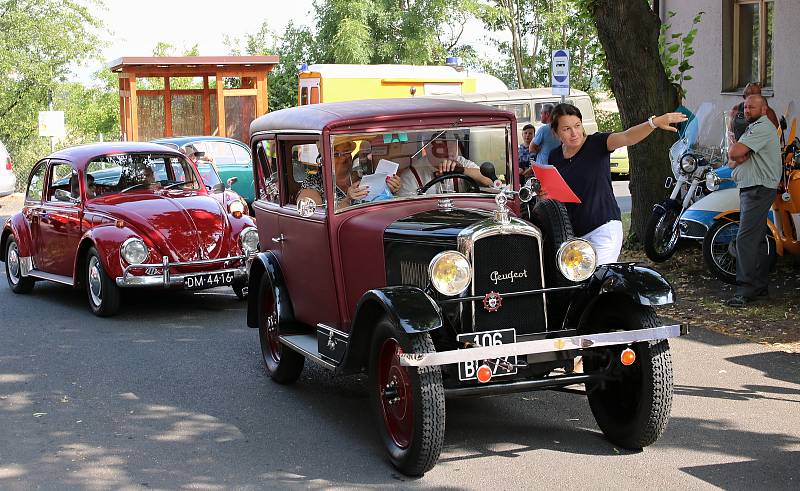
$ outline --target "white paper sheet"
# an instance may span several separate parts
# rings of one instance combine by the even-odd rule
[[[374,173],[370,175],[364,175],[361,180],[360,187],[369,187],[369,194],[363,199],[366,201],[371,201],[387,191],[386,177],[396,174],[399,168],[399,164],[385,159],[381,159],[378,164]]]

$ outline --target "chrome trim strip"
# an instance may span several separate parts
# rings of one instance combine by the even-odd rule
[[[137,276],[133,275],[124,276],[115,278],[116,284],[121,287],[139,287],[168,286],[183,286],[183,282],[184,278],[203,274],[226,273],[234,273],[234,280],[244,278],[248,275],[246,267],[239,267],[219,270],[180,274],[170,274],[166,273],[169,269],[165,269],[165,274],[156,276],[150,275]]]
[[[329,326],[323,323],[318,323],[316,328],[326,330],[334,333],[345,338],[349,338],[349,334],[343,332],[335,328]]]
[[[526,290],[517,292],[513,292],[501,294],[503,298],[508,298],[512,297],[530,295],[542,293],[553,292],[568,290],[582,289],[586,285],[580,284],[579,285],[547,288],[532,290]],[[439,300],[438,303],[441,304],[465,302],[478,301],[482,300],[485,296],[472,296],[470,297],[465,297],[451,298],[443,300]]]
[[[528,341],[502,345],[462,349],[431,353],[407,353],[399,354],[401,366],[424,367],[459,363],[478,360],[494,359],[509,356],[519,356],[531,354],[575,350],[673,338],[683,334],[682,325],[669,325],[659,327],[627,331],[619,331],[595,334]]]
[[[74,286],[74,280],[72,277],[59,275],[54,274],[36,270],[31,270],[27,276],[33,277],[50,281],[70,286]]]

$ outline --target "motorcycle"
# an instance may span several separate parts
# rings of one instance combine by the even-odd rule
[[[644,240],[644,248],[648,258],[655,262],[664,262],[673,255],[681,238],[702,239],[703,237],[690,232],[686,225],[693,222],[682,221],[683,214],[696,202],[711,192],[704,186],[706,175],[711,169],[718,169],[718,175],[723,178],[729,177],[732,171],[726,166],[728,145],[727,122],[727,112],[718,110],[712,103],[703,103],[689,122],[683,136],[670,148],[670,159],[674,178],[669,176],[664,184],[666,188],[673,187],[670,197],[664,201],[655,205],[645,229]],[[735,184],[724,181],[719,185],[722,189],[733,187]]]
[[[783,174],[772,206],[768,215],[767,251],[771,268],[779,257],[787,253],[800,255],[800,140],[797,136],[797,120],[793,101],[781,119],[779,131],[782,146]],[[717,214],[703,242],[703,256],[708,270],[719,279],[730,284],[736,284],[736,238],[738,233],[739,221],[738,190],[732,190],[737,192],[737,205]],[[707,187],[712,189],[724,180],[712,173],[707,178]]]

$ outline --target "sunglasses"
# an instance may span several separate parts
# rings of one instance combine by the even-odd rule
[[[333,152],[333,156],[336,158],[347,156],[352,156],[352,153],[347,151],[343,151],[339,152]]]

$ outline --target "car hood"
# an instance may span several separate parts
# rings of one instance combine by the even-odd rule
[[[160,255],[169,255],[180,261],[188,261],[226,257],[236,244],[228,217],[222,204],[211,196],[182,192],[166,192],[162,193],[133,193],[94,200],[87,208],[122,220],[141,234],[150,239],[159,250]]]

